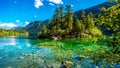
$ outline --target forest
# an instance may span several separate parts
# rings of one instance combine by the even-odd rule
[[[4,29],[0,28],[0,37],[13,36],[28,36],[28,32],[23,30],[16,30]]]

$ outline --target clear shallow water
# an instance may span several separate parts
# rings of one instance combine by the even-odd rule
[[[34,38],[34,39],[26,37],[6,37],[4,38],[0,38],[0,68],[49,68],[46,66],[53,66],[55,68],[60,68],[60,63],[56,62],[54,55],[53,56],[54,52],[52,51],[56,51],[56,54],[61,57],[58,58],[62,58],[64,55],[64,57],[68,57],[68,53],[69,55],[71,52],[71,50],[78,51],[76,52],[80,52],[82,51],[82,47],[83,48],[89,49],[88,48],[96,49],[97,44],[96,46],[91,43],[92,42],[81,40],[81,42],[77,40],[64,40],[53,42],[50,43],[48,40],[38,40]],[[96,64],[92,64],[88,63],[93,61],[93,60],[89,58],[85,58],[87,59],[84,61],[80,61],[80,59],[76,58],[76,54],[75,56],[73,55],[72,54],[75,54],[74,53],[71,53],[73,59],[72,58],[72,62],[73,62],[71,67],[74,68],[97,68]],[[48,42],[48,44],[47,45],[52,43],[53,44],[58,43],[57,46],[58,45],[64,44],[63,49],[64,47],[66,51],[62,50],[64,49],[61,50],[61,46],[54,48],[56,50],[53,50],[49,47],[43,47],[41,46],[37,47],[32,44],[40,43],[42,42]],[[99,62],[99,68],[110,68],[110,66],[108,65],[104,65],[103,62]],[[64,54],[60,55],[59,51],[65,51],[64,52]],[[118,67],[114,67],[116,68],[120,68],[120,66]],[[75,47],[72,45],[76,45]],[[75,50],[78,49],[80,50]],[[59,43],[57,42],[59,42],[61,43]],[[89,45],[91,46],[88,46]]]
[[[42,65],[43,65],[45,60],[47,60],[49,62],[53,62],[55,61],[54,58],[52,51],[50,48],[40,47],[36,47],[31,44],[33,42],[37,40],[36,38],[36,40],[34,39],[35,40],[25,38],[15,37],[6,37],[4,38],[0,38],[0,68],[38,68]]]

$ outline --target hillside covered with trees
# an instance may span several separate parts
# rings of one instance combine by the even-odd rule
[[[64,8],[65,7],[61,6],[57,8],[56,9],[54,14],[53,15],[52,19],[50,23],[49,28],[46,28],[48,27],[44,25],[42,26],[42,30],[39,34],[39,38],[49,38],[53,37],[64,38],[81,38],[98,37],[102,37],[104,35],[110,35],[114,34],[119,33],[120,29],[120,22],[119,24],[120,20],[119,18],[120,10],[120,4],[118,3],[115,4],[117,5],[113,5],[112,7],[106,9],[104,6],[101,9],[102,13],[97,14],[97,15],[90,12],[86,15],[86,12],[83,10],[82,10],[80,15],[73,14],[75,13],[71,10],[71,6],[69,5],[68,5]],[[80,16],[80,18],[77,17]]]

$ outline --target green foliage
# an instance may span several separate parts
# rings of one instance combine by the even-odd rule
[[[86,26],[88,30],[95,28],[94,27],[94,21],[92,16],[94,15],[91,13],[89,13],[87,17],[87,26]]]
[[[53,17],[50,23],[50,28],[49,32],[51,32],[47,35],[57,36],[56,35],[64,38],[65,37],[69,38],[70,37],[84,37],[84,35],[88,35],[92,34],[90,35],[93,36],[91,35],[93,34],[95,38],[95,36],[98,32],[100,37],[100,34],[101,36],[100,30],[95,27],[95,21],[93,17],[93,14],[91,13],[89,13],[86,17],[84,9],[81,13],[80,19],[78,19],[78,18],[73,12],[71,9],[71,5],[67,5],[65,9],[64,8],[63,6],[56,8],[55,13],[54,12]],[[46,32],[47,27],[46,29],[45,27],[43,31],[42,29],[42,34],[44,31],[44,34],[48,34]],[[94,32],[91,33],[91,30],[95,30],[93,29],[97,30],[96,34],[95,35]],[[85,36],[88,37],[90,36]]]
[[[115,54],[111,52],[111,51],[106,48],[101,46],[102,47],[98,47],[97,50],[93,50],[89,51],[90,53],[90,57],[94,59],[94,62],[92,63],[96,63],[100,61],[103,61],[104,64],[110,64],[108,63],[119,64],[120,63],[119,59],[120,60],[119,56],[120,58],[120,54],[119,53]]]
[[[107,8],[103,7],[100,9],[105,12],[107,10],[105,9]]]
[[[9,36],[24,36],[28,35],[28,32],[23,30],[18,30],[20,31],[16,30],[10,30],[4,29],[0,29],[0,37]]]
[[[120,20],[119,17],[120,19],[120,7],[119,9],[120,5],[118,2],[118,4],[111,7],[105,10],[107,11],[104,11],[104,14],[99,15],[98,19],[100,23],[101,26],[105,28],[103,29],[106,29],[110,36],[102,39],[100,42],[106,41],[104,42],[106,46],[107,44],[107,46],[112,48],[111,51],[113,54],[118,54],[120,51],[120,35],[119,30],[120,32],[120,25],[119,27],[120,23],[119,24]]]
[[[112,0],[108,0],[112,3],[114,1]]]
[[[110,47],[112,47],[112,52],[116,54],[119,53],[120,53],[120,33],[113,35],[108,39],[106,39],[106,45]]]
[[[85,11],[83,9],[81,12],[81,17],[80,15],[81,19],[82,21],[86,16],[85,15]]]
[[[87,14],[89,15],[86,15],[84,10],[81,11],[81,14],[79,20],[78,18],[73,12],[71,9],[71,6],[69,5],[68,4],[64,10],[64,7],[63,6],[56,8],[55,13],[54,12],[53,17],[50,23],[49,33],[48,36],[49,34],[53,36],[55,36],[56,35],[64,38],[65,37],[74,37],[72,38],[79,37],[84,37],[85,34],[85,37],[96,37],[100,36],[99,37],[103,35],[101,34],[108,34],[117,33],[120,29],[120,25],[119,27],[120,23],[119,24],[120,20],[120,7],[119,9],[120,5],[119,3],[107,9],[104,7],[101,8],[102,12],[103,11],[102,13],[97,15],[90,13]],[[46,34],[46,30],[43,31],[43,32],[45,31]]]
[[[43,34],[47,33],[47,29],[45,25],[43,25],[42,28],[42,33],[45,33]]]
[[[106,30],[106,32],[109,32],[112,31],[111,34],[114,33],[118,32],[120,30],[120,26],[119,26],[120,24],[119,22],[120,22],[120,19],[119,18],[120,18],[120,8],[119,7],[120,7],[120,4],[118,3],[117,5],[115,5],[109,8],[104,10],[104,13],[103,14],[101,14],[98,16],[98,20],[97,23],[100,25],[101,28],[104,28],[104,30]],[[103,30],[103,29],[102,30]]]
[[[73,13],[71,9],[71,5],[67,5],[66,8],[66,13],[67,11],[66,15],[67,27],[69,30],[70,31],[72,31],[73,27],[72,23],[73,25]]]
[[[102,36],[102,32],[97,28],[96,27],[90,30],[90,34],[93,36],[99,37]]]
[[[81,23],[83,22],[76,17],[78,16],[74,16],[74,20],[73,27],[73,31],[75,34],[79,34],[84,32],[85,26]]]

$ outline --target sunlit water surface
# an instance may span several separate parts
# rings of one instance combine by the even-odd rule
[[[52,51],[50,48],[40,47],[36,47],[31,44],[33,42],[37,40],[38,39],[34,39],[34,40],[23,37],[7,37],[3,38],[0,38],[0,68],[38,68],[43,65],[45,60],[47,59],[47,61],[55,63],[53,62],[55,61],[53,56]]]

